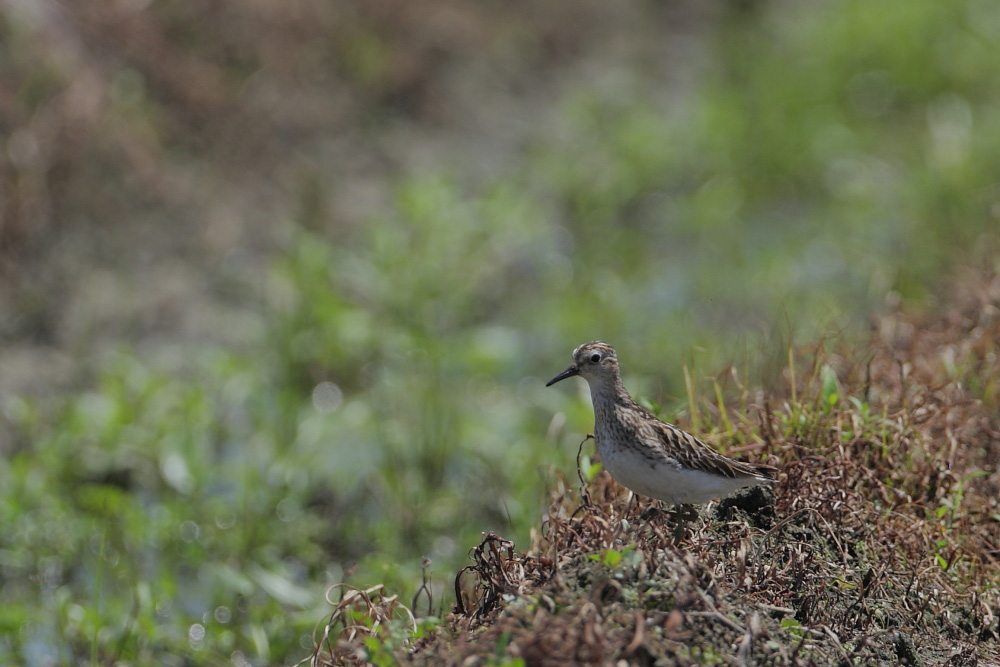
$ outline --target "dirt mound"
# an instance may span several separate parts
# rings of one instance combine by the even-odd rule
[[[786,371],[791,386],[786,398],[743,396],[745,408],[702,435],[730,453],[738,450],[781,469],[773,494],[763,486],[727,498],[692,522],[680,523],[645,499],[630,499],[605,471],[598,473],[582,495],[567,482],[553,490],[551,506],[525,554],[491,533],[471,553],[474,562],[456,578],[457,604],[448,619],[416,640],[394,643],[395,660],[445,664],[547,664],[628,662],[639,664],[954,664],[996,663],[1000,658],[1000,423],[999,411],[1000,278],[992,274],[964,280],[946,312],[933,320],[894,315],[878,320],[870,345],[861,352],[833,354],[811,349]],[[373,659],[370,652],[335,651],[322,660]],[[794,367],[811,369],[797,377]]]

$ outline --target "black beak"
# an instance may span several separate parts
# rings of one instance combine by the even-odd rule
[[[546,383],[547,387],[569,377],[579,375],[579,368],[574,364],[569,367]]]

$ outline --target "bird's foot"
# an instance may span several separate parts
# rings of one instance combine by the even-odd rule
[[[693,521],[698,518],[699,514],[694,505],[688,504],[676,504],[672,513],[675,519],[681,522]]]
[[[657,504],[651,504],[642,511],[639,518],[644,521],[650,521],[654,520],[658,517],[664,516],[665,514],[664,510],[660,508]]]

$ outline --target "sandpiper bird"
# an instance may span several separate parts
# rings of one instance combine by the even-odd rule
[[[774,481],[775,469],[764,465],[742,463],[727,458],[692,435],[671,424],[661,421],[637,404],[630,396],[622,383],[615,350],[607,343],[596,341],[578,346],[573,353],[573,362],[568,368],[548,382],[549,386],[566,378],[579,375],[589,383],[595,416],[594,435],[598,452],[605,467],[615,480],[636,493],[674,504],[701,504],[729,494],[741,488]]]

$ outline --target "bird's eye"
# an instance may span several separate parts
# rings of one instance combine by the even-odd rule
[[[598,363],[601,359],[601,355],[598,353],[593,353],[595,354],[591,355],[590,360],[593,363]]]

